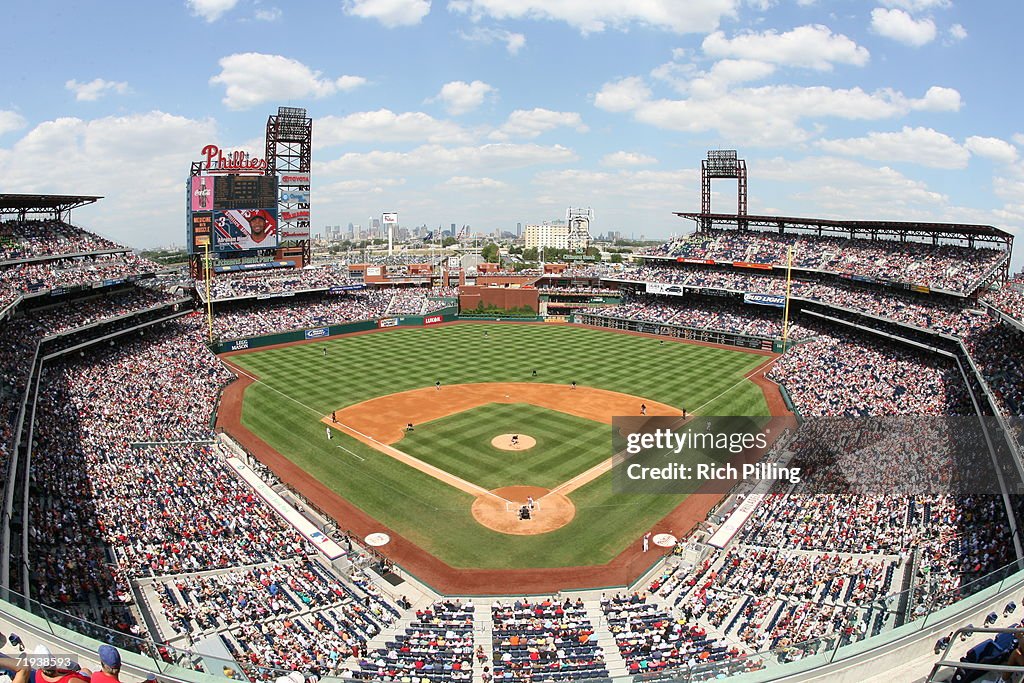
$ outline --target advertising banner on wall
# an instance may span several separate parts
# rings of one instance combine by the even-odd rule
[[[680,285],[651,282],[646,282],[646,292],[650,294],[657,294],[677,296],[682,296],[684,293],[684,288]]]
[[[750,293],[744,293],[744,303],[749,304],[761,305],[782,308],[785,306],[785,298],[783,295]]]

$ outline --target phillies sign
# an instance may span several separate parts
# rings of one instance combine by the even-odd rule
[[[267,168],[267,159],[255,158],[250,158],[247,152],[239,151],[230,151],[226,153],[216,145],[211,144],[203,147],[201,153],[204,158],[204,168],[207,172],[214,173],[263,174]]]

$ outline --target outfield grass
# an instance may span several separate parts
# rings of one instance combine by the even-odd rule
[[[506,486],[523,485],[552,488],[591,468],[611,456],[610,427],[604,424],[528,404],[490,404],[420,425],[394,445],[398,449],[489,490]],[[537,444],[528,450],[516,452],[499,449],[491,445],[492,438],[508,432],[533,436]]]
[[[571,495],[578,514],[568,526],[540,536],[511,536],[491,531],[477,524],[470,513],[471,497],[340,433],[328,442],[319,419],[336,408],[394,392],[432,386],[437,379],[446,384],[474,382],[524,382],[577,383],[649,398],[705,415],[768,415],[761,389],[742,378],[765,358],[742,352],[589,329],[538,324],[465,324],[428,328],[404,328],[234,356],[233,361],[262,380],[246,389],[242,422],[259,437],[361,509],[453,566],[491,568],[572,566],[605,563],[681,501],[685,495],[613,495],[608,475],[594,481]],[[611,449],[609,428],[601,425],[595,457],[607,457]],[[495,434],[514,431],[498,426]],[[439,451],[454,444],[434,444]]]

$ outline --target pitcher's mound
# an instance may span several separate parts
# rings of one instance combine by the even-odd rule
[[[492,446],[501,450],[512,451],[520,451],[529,449],[536,445],[536,441],[533,437],[522,434],[503,434],[493,438],[491,441]],[[518,437],[517,442],[513,443],[513,436]]]
[[[477,497],[472,506],[472,512],[475,519],[485,527],[503,533],[515,535],[535,535],[550,532],[568,524],[575,517],[575,506],[567,497],[557,493],[550,493],[546,488],[530,486],[513,486],[492,490],[494,496],[484,495]],[[530,519],[520,519],[519,509],[524,505],[528,505],[528,498],[532,498],[535,503]]]

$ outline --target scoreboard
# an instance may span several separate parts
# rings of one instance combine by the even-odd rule
[[[279,215],[279,184],[277,176],[260,176],[231,174],[222,176],[200,175],[191,177],[188,182],[187,221],[187,238],[191,254],[201,253],[209,247],[218,254],[230,254],[234,256],[250,252],[277,248],[280,242]]]
[[[276,176],[227,175],[214,177],[213,210],[247,209],[256,208],[269,209],[278,205],[278,180]]]

